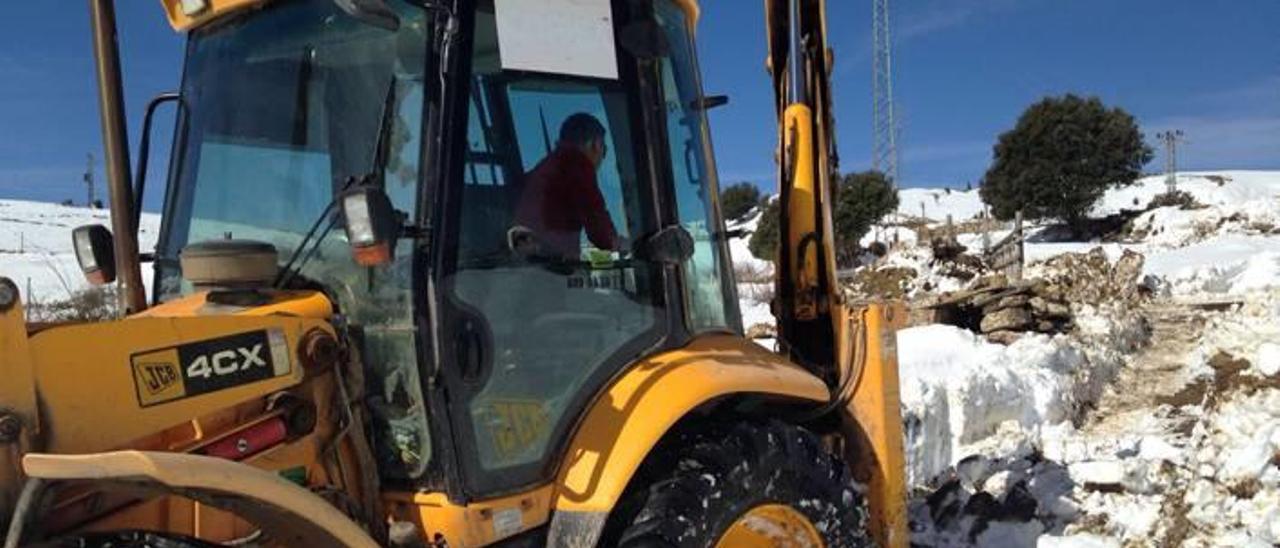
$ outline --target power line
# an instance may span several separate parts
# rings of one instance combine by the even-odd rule
[[[873,9],[873,145],[872,168],[885,174],[896,187],[899,179],[898,127],[894,102],[892,48],[890,20],[889,0],[872,0]]]

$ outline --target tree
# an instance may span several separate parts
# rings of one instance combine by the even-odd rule
[[[740,221],[761,203],[761,195],[759,189],[753,184],[746,181],[729,186],[721,192],[721,208],[725,219],[733,221]]]
[[[764,207],[755,230],[748,241],[748,249],[757,259],[771,261],[775,261],[778,253],[780,226],[780,200],[775,199],[768,202]]]
[[[845,263],[860,249],[860,241],[874,223],[897,208],[899,201],[897,190],[882,172],[869,171],[836,177],[833,219],[838,262]],[[764,208],[758,224],[748,243],[751,253],[759,259],[772,261],[776,259],[779,242],[780,220],[780,200],[774,200]]]
[[[1065,222],[1078,234],[1089,209],[1108,189],[1132,184],[1141,175],[1141,169],[1153,156],[1132,116],[1120,108],[1108,108],[1096,96],[1087,99],[1069,94],[1064,96],[1046,98],[1030,106],[1020,117],[1015,127],[1000,136],[994,148],[994,160],[980,184],[980,196],[998,219],[1011,219],[1020,209],[1027,219],[1055,219]]]
[[[837,253],[837,261],[842,264],[846,264],[855,256],[860,248],[860,242],[874,224],[897,209],[900,203],[897,190],[885,174],[877,171],[867,171],[838,177],[839,192],[835,204],[833,220]]]

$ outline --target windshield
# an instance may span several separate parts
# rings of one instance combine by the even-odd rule
[[[175,259],[188,243],[231,237],[272,243],[283,265],[350,178],[371,175],[383,181],[394,206],[412,217],[418,189],[428,36],[426,11],[402,1],[390,2],[402,21],[397,32],[362,23],[337,9],[332,0],[283,1],[191,34],[182,94],[190,115],[176,149],[157,266],[157,299],[163,301],[190,292]],[[370,270],[355,264],[340,225],[317,234],[298,277],[321,285],[363,341],[363,354],[372,383],[369,396],[385,471],[395,475],[419,475],[430,455],[415,352],[412,306],[412,242],[402,240],[395,265]],[[378,142],[388,143],[385,171],[375,175]]]
[[[161,255],[172,260],[187,243],[227,237],[262,240],[277,246],[282,264],[346,179],[371,173],[382,115],[388,94],[394,96],[386,190],[401,209],[411,209],[416,189],[425,42],[423,10],[399,5],[404,24],[397,33],[361,23],[337,10],[331,0],[300,0],[276,4],[267,10],[191,35],[183,93],[190,115],[188,130],[174,166],[176,181]],[[320,250],[306,274],[324,276],[325,269],[351,266],[346,254]],[[162,274],[158,291],[161,301],[187,291],[171,267]]]

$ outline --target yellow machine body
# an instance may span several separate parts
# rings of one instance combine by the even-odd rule
[[[549,527],[551,543],[592,545],[593,535],[579,536],[573,524],[603,524],[641,465],[672,427],[729,398],[745,396],[782,409],[821,405],[841,397],[841,428],[825,436],[830,448],[842,448],[856,478],[868,485],[872,533],[882,547],[907,547],[903,445],[894,332],[906,318],[900,305],[850,306],[834,289],[827,147],[830,142],[829,105],[815,101],[783,105],[779,117],[780,144],[787,162],[782,183],[790,195],[785,249],[794,254],[784,275],[795,289],[794,320],[829,318],[837,372],[852,379],[845,393],[834,393],[827,382],[786,355],[773,353],[735,334],[702,335],[683,348],[650,355],[628,366],[598,393],[567,435],[553,481],[496,498],[458,502],[444,493],[378,487],[361,411],[345,392],[359,387],[361,372],[340,360],[317,364],[309,339],[335,336],[332,305],[317,292],[275,292],[267,304],[234,308],[212,303],[200,292],[115,322],[37,327],[25,325],[21,303],[0,314],[0,405],[22,424],[12,451],[0,451],[0,509],[7,517],[19,503],[18,491],[27,478],[69,482],[76,487],[60,492],[45,527],[52,531],[159,530],[226,542],[252,532],[248,519],[274,536],[317,545],[375,543],[359,524],[396,521],[414,524],[426,540],[442,537],[455,547],[484,546],[542,527]],[[164,365],[181,366],[174,357],[181,346],[246,333],[268,333],[276,369],[269,378],[199,394],[174,384]],[[236,463],[205,456],[208,449],[286,413],[275,405],[283,394],[314,405],[314,427]],[[173,28],[184,32],[262,5],[270,0],[207,0],[201,10],[188,13],[179,0],[161,0]],[[773,540],[736,525],[729,536],[749,545],[768,545]],[[786,521],[788,509],[761,507],[760,515]],[[693,22],[699,11],[693,0],[679,0]],[[813,529],[798,525],[796,535],[811,534]],[[771,37],[779,22],[770,17]]]

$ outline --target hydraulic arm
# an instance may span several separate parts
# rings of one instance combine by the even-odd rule
[[[769,49],[768,61],[775,93],[779,133],[778,198],[780,202],[780,233],[776,272],[775,309],[780,350],[827,382],[831,390],[831,402],[809,417],[815,420],[839,413],[842,436],[855,476],[868,485],[868,497],[872,511],[871,532],[882,546],[906,546],[907,538],[903,436],[894,333],[906,318],[902,305],[880,303],[855,305],[845,302],[836,279],[833,221],[834,193],[838,166],[831,101],[830,71],[834,57],[826,42],[825,0],[765,0]]]

